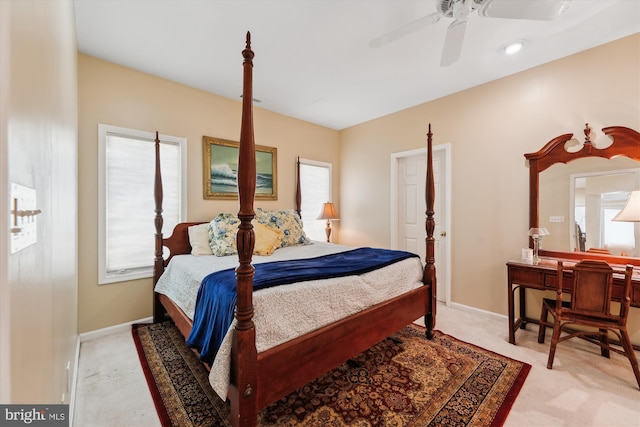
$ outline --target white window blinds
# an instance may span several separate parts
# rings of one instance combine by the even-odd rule
[[[101,144],[100,202],[100,242],[99,283],[107,283],[134,279],[151,276],[154,253],[155,216],[154,187],[155,153],[155,133],[99,125],[99,140]],[[186,139],[174,137],[160,136],[161,144],[161,166],[163,186],[163,201],[164,235],[168,236],[175,225],[183,220],[184,216],[183,188],[184,174],[183,162],[185,158]]]
[[[326,241],[326,221],[317,219],[322,210],[323,204],[331,200],[331,177],[332,165],[329,163],[300,159],[300,180],[302,196],[302,215],[304,230],[308,237],[314,240],[322,241]]]

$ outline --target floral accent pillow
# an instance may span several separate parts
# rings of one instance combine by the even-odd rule
[[[213,254],[217,256],[222,256],[233,255],[237,253],[235,242],[238,228],[240,221],[235,215],[228,213],[221,213],[210,222],[209,235],[209,245]]]
[[[303,229],[302,222],[298,214],[294,210],[272,211],[265,211],[260,208],[256,209],[256,219],[258,223],[266,225],[274,229],[282,231],[283,235],[280,245],[282,247],[311,244],[313,242],[306,235]]]

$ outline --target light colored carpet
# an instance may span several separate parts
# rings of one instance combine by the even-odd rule
[[[537,344],[537,326],[516,333],[517,346],[507,342],[507,320],[439,306],[436,328],[459,339],[533,365],[529,375],[505,423],[506,427],[549,426],[576,426],[629,427],[640,426],[640,393],[627,358],[612,353],[611,359],[601,358],[598,347],[579,340],[571,340],[558,345],[553,370],[546,370],[549,336],[545,344]],[[130,329],[81,344],[74,418],[74,427],[154,427],[160,425],[136,352]]]

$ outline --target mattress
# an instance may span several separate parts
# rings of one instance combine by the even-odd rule
[[[422,286],[423,265],[418,257],[413,257],[362,275],[311,281],[264,289],[254,292],[253,299],[257,351],[261,352],[331,323]],[[212,272],[238,266],[238,256],[215,257],[208,256],[178,255],[173,258],[158,281],[155,291],[165,295],[175,302],[189,318],[193,318],[198,290],[202,279]],[[270,256],[253,256],[252,264],[290,259],[308,258],[351,250],[351,247],[320,242],[309,245],[280,248]],[[209,379],[214,390],[225,400],[228,390],[231,341],[235,323],[235,319],[212,365]]]

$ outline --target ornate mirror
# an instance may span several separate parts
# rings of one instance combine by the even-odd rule
[[[591,131],[587,123],[584,130],[585,140],[581,143],[570,134],[561,135],[551,140],[539,152],[526,154],[530,170],[530,227],[544,227],[551,233],[545,238],[539,255],[573,259],[596,258],[605,259],[613,263],[629,263],[640,266],[640,223],[609,221],[623,207],[630,192],[634,190],[640,190],[640,133],[625,127],[608,127],[601,130],[608,138],[600,138],[597,145],[592,142]]]

